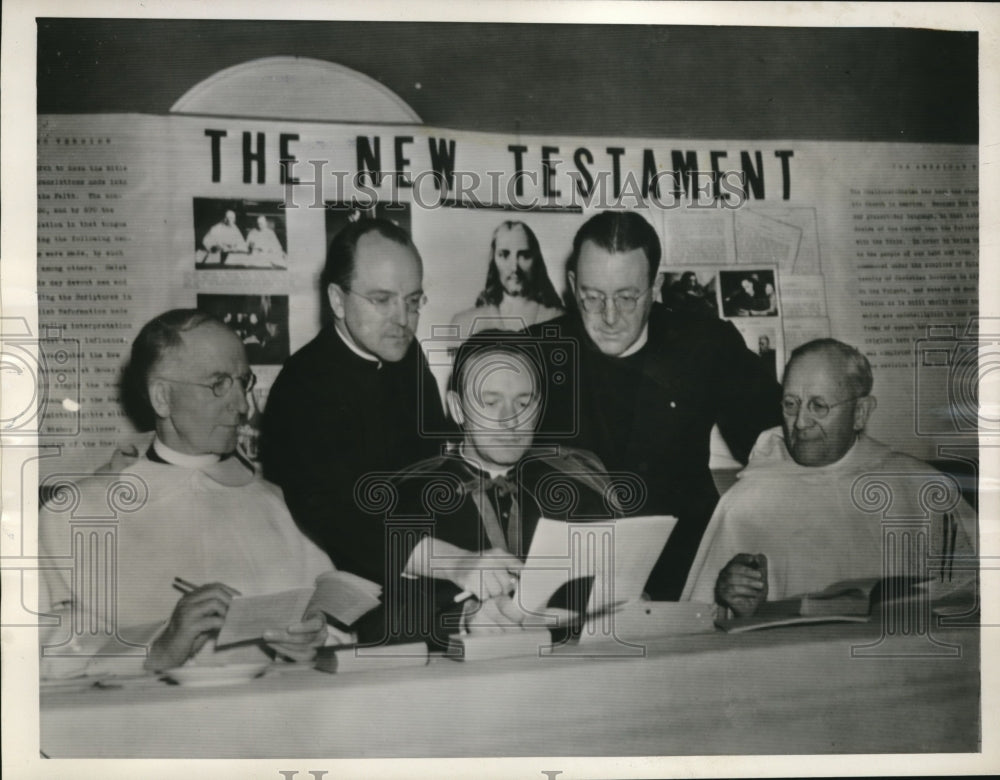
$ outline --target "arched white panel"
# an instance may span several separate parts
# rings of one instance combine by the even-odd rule
[[[222,70],[191,88],[171,108],[171,113],[295,120],[344,122],[421,124],[422,120],[410,106],[391,90],[366,75],[335,63],[308,58],[281,56],[254,60]]]

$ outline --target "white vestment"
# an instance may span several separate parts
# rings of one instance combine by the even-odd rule
[[[928,573],[938,575],[945,551],[954,549],[953,574],[968,577],[975,564],[976,515],[959,494],[957,482],[922,461],[895,451],[863,434],[840,461],[821,467],[801,467],[790,457],[780,427],[762,433],[736,483],[722,497],[705,532],[681,598],[712,604],[718,574],[737,553],[767,555],[768,601],[819,591],[840,580],[907,574],[891,550],[883,561],[883,533],[908,533],[915,542],[922,522],[930,523],[923,547],[913,554],[926,556]],[[953,546],[950,533],[942,535],[944,528],[955,525]]]
[[[62,617],[62,626],[42,632],[42,643],[63,654],[76,651],[76,660],[43,652],[42,675],[50,676],[124,669],[122,664],[94,653],[109,640],[109,626],[116,626],[119,638],[145,646],[165,627],[181,594],[172,585],[176,576],[196,585],[220,582],[250,596],[314,585],[317,576],[334,568],[328,556],[299,531],[287,509],[279,489],[256,475],[235,456],[199,469],[156,462],[143,455],[118,472],[97,473],[74,482],[79,499],[70,492],[57,493],[39,513],[39,548],[42,558],[54,567],[43,571],[40,611]],[[212,661],[266,659],[257,646],[215,653]],[[137,673],[144,659],[123,666]],[[214,652],[211,641],[198,661]],[[73,615],[83,621],[73,630]]]

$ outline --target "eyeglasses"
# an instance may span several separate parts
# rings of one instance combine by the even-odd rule
[[[612,298],[616,310],[621,313],[628,314],[635,311],[639,301],[653,288],[649,287],[638,293],[616,293]],[[603,294],[586,293],[578,297],[583,310],[590,314],[604,313],[607,307],[608,298]]]
[[[170,382],[198,386],[208,388],[212,390],[214,396],[220,398],[225,397],[229,393],[233,386],[234,382],[238,382],[243,393],[249,393],[255,386],[257,379],[256,375],[251,371],[241,376],[234,376],[226,374],[222,375],[212,383],[201,383],[164,377],[159,378]]]
[[[864,396],[854,396],[835,403],[829,404],[820,399],[812,398],[807,402],[806,407],[810,414],[817,419],[823,419],[827,417],[832,409],[852,401],[857,400]],[[782,410],[785,415],[791,417],[795,417],[799,414],[802,404],[800,399],[796,398],[787,397],[782,399]]]
[[[399,297],[396,293],[380,293],[370,296],[359,293],[349,288],[343,288],[347,292],[367,300],[381,315],[386,316],[391,314]],[[422,292],[417,292],[403,298],[404,304],[408,314],[418,314],[428,300],[426,295]]]

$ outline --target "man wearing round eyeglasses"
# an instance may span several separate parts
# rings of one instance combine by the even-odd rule
[[[839,581],[907,573],[893,570],[892,556],[883,549],[882,513],[864,506],[856,494],[856,481],[865,475],[879,480],[891,498],[891,512],[897,518],[929,518],[929,534],[923,547],[913,538],[913,551],[929,560],[907,560],[906,569],[914,573],[930,562],[929,572],[954,583],[967,578],[974,563],[975,513],[961,497],[957,484],[921,461],[890,449],[863,433],[876,405],[870,363],[857,349],[833,339],[819,339],[796,348],[783,374],[782,426],[762,433],[738,482],[723,496],[707,529],[684,591],[684,599],[718,604],[742,617],[755,613],[763,600],[778,600],[821,590]],[[936,492],[932,500],[921,496],[929,487]]]
[[[424,433],[445,431],[446,423],[437,386],[414,334],[424,302],[422,259],[407,232],[384,219],[362,219],[345,226],[330,243],[321,284],[332,323],[286,361],[269,394],[264,413],[262,449],[265,475],[283,488],[287,503],[300,527],[342,568],[381,583],[385,581],[385,526],[365,515],[358,506],[354,486],[370,472],[392,472],[437,453],[439,441]]]
[[[645,591],[656,600],[676,600],[718,496],[709,468],[711,432],[716,423],[734,455],[744,461],[759,432],[778,423],[779,387],[731,324],[704,313],[672,310],[654,301],[662,283],[660,241],[653,227],[638,212],[604,212],[591,217],[577,232],[567,264],[567,278],[579,310],[530,330],[544,340],[555,326],[560,338],[551,339],[554,348],[566,352],[560,339],[569,339],[578,365],[568,365],[566,374],[579,380],[554,384],[549,389],[550,399],[541,428],[543,436],[594,452],[612,473],[622,472],[638,476],[644,487],[628,513],[634,515],[664,514],[678,517],[678,523],[648,581]]]
[[[100,671],[105,659],[98,644],[116,634],[137,645],[147,645],[147,655],[134,661],[152,672],[180,666],[196,655],[211,664],[267,660],[259,644],[215,651],[213,640],[221,628],[234,595],[252,596],[314,585],[316,577],[332,570],[330,559],[297,528],[277,488],[264,480],[236,450],[238,428],[244,423],[249,409],[247,395],[254,383],[242,343],[232,331],[209,314],[180,308],[158,316],[145,325],[134,342],[122,389],[133,408],[145,408],[156,430],[145,451],[119,452],[105,470],[78,483],[78,510],[86,516],[107,517],[110,479],[137,486],[135,503],[124,508],[116,538],[114,600],[92,599],[85,572],[49,571],[44,575],[49,611],[99,619],[102,631],[82,639],[76,657],[62,659],[71,671]],[[310,660],[327,638],[327,623],[321,612],[311,611],[308,617],[265,634],[263,643],[276,653],[297,660]],[[65,508],[56,502],[40,511],[40,545],[47,555],[66,556],[70,533]],[[46,659],[48,670],[59,675],[60,659]],[[177,578],[186,583],[179,599],[175,583]]]

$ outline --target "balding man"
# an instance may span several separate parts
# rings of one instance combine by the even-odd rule
[[[879,480],[889,492],[893,516],[919,518],[927,515],[920,493],[932,483],[945,485],[946,511],[930,512],[931,532],[928,548],[917,552],[939,558],[928,562],[932,569],[945,563],[945,557],[973,560],[976,514],[959,496],[956,486],[923,462],[889,448],[863,433],[876,405],[871,368],[866,358],[854,348],[833,339],[820,339],[798,347],[792,354],[783,377],[782,426],[762,433],[739,480],[722,498],[705,533],[682,598],[718,604],[741,616],[753,614],[763,600],[778,600],[820,590],[836,582],[856,578],[876,578],[904,572],[888,571],[882,541],[882,514],[860,504],[855,490],[857,479],[868,476]]]
[[[263,429],[263,459],[266,477],[280,485],[297,524],[333,559],[337,566],[382,584],[385,580],[385,527],[365,516],[354,492],[359,479],[369,474],[392,472],[439,452],[439,435],[447,426],[437,385],[414,333],[425,301],[422,259],[407,232],[387,219],[362,219],[341,229],[329,247],[322,283],[332,320],[312,341],[290,357],[285,363],[267,398]]]
[[[166,312],[145,325],[133,345],[124,391],[137,394],[155,420],[155,435],[144,452],[118,459],[124,478],[145,485],[145,501],[123,516],[118,525],[113,602],[91,598],[85,573],[53,569],[45,571],[46,612],[65,615],[62,631],[68,630],[72,613],[101,630],[77,641],[78,663],[60,664],[67,659],[46,659],[53,674],[60,673],[59,665],[100,672],[101,644],[117,628],[122,639],[148,648],[144,668],[156,672],[181,665],[201,650],[215,663],[232,660],[266,659],[257,646],[215,653],[212,646],[235,593],[250,596],[314,585],[316,577],[333,569],[329,558],[298,530],[276,487],[264,481],[236,451],[237,433],[248,412],[247,394],[256,382],[237,335],[205,312],[183,309]],[[327,638],[326,621],[319,612],[264,636],[273,651],[296,660],[310,660]],[[69,517],[59,501],[39,512],[40,547],[45,555],[63,559],[71,553]],[[73,517],[107,517],[109,497],[107,473],[79,480]],[[55,646],[68,637],[57,632],[46,643]],[[189,592],[177,599],[176,577]]]

